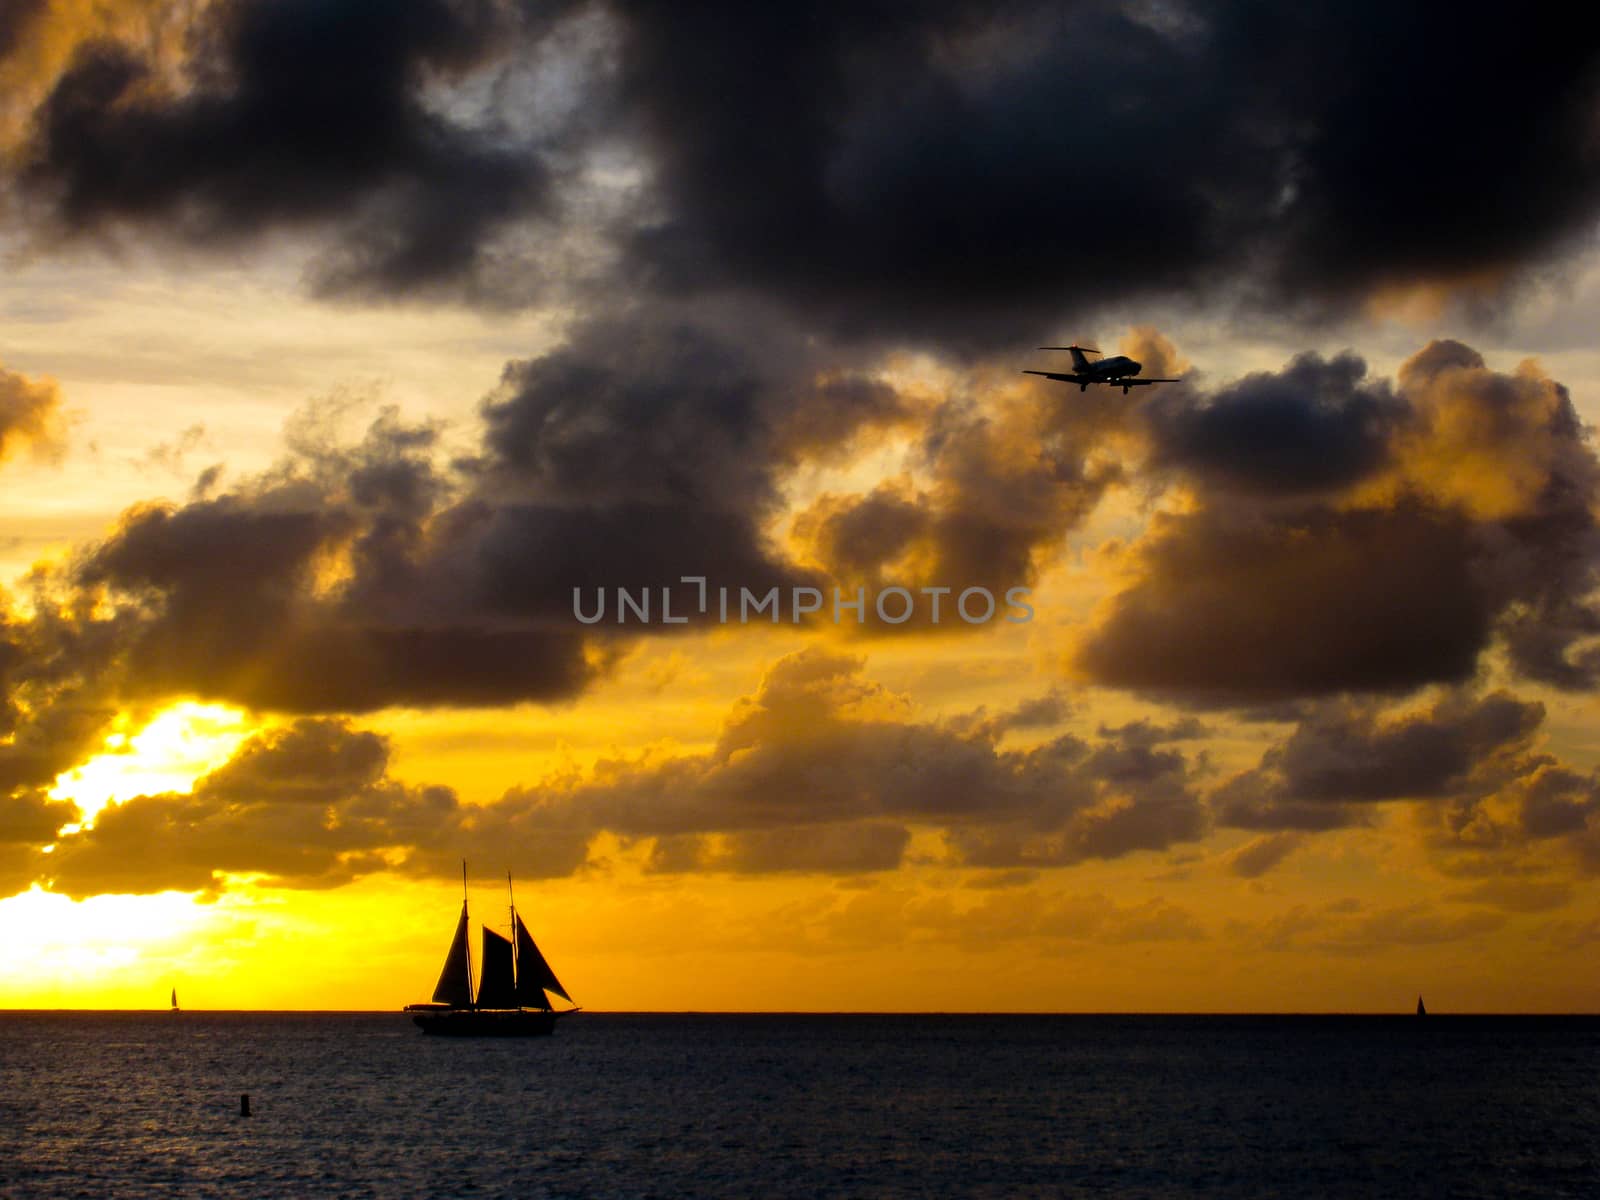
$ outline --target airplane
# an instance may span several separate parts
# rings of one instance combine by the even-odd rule
[[[1091,363],[1085,355],[1090,354],[1100,355],[1098,350],[1074,345],[1063,347],[1039,347],[1046,350],[1065,350],[1071,352],[1074,369],[1072,373],[1062,373],[1028,370],[1022,372],[1042,376],[1048,379],[1078,384],[1085,393],[1090,384],[1101,383],[1121,387],[1125,395],[1134,386],[1168,382],[1180,382],[1180,378],[1135,378],[1142,369],[1142,363],[1121,355]]]

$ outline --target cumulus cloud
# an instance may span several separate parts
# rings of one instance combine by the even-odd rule
[[[485,435],[468,498],[446,521],[457,529],[442,555],[463,571],[476,580],[490,604],[512,611],[534,612],[571,621],[574,590],[679,588],[678,612],[690,611],[683,575],[704,576],[709,587],[765,589],[816,582],[770,546],[763,526],[779,509],[778,474],[800,443],[820,451],[900,412],[892,391],[860,379],[854,390],[869,401],[859,408],[841,404],[835,392],[851,386],[849,375],[822,378],[830,363],[787,329],[716,309],[681,315],[648,308],[584,321],[564,345],[537,359],[514,362],[484,407]],[[796,421],[818,398],[832,420],[797,434]]]
[[[137,797],[101,810],[92,828],[60,837],[56,851],[36,864],[52,889],[77,897],[104,892],[214,891],[226,874],[260,876],[277,885],[298,888],[333,887],[374,871],[450,875],[464,856],[503,863],[524,877],[566,875],[585,860],[585,839],[541,829],[530,837],[519,826],[524,813],[515,808],[464,806],[450,788],[403,785],[388,775],[388,739],[337,720],[308,718],[248,739],[229,762],[197,782],[192,792]]]
[[[54,889],[76,896],[110,891],[215,890],[228,875],[261,876],[280,886],[320,889],[380,870],[450,877],[463,857],[506,862],[521,876],[570,874],[587,863],[589,846],[603,833],[646,846],[645,867],[652,872],[809,873],[852,874],[892,870],[904,861],[917,827],[944,833],[944,865],[1001,868],[1062,866],[1195,840],[1207,826],[1184,756],[1151,739],[1080,741],[1067,734],[1026,752],[996,745],[1003,729],[982,721],[951,724],[916,721],[906,700],[864,677],[860,660],[811,649],[779,659],[756,692],[730,711],[714,749],[704,754],[605,760],[585,777],[557,776],[482,806],[463,805],[449,787],[404,785],[391,777],[388,739],[337,718],[305,718],[255,734],[189,792],[138,797],[102,810],[91,828],[59,837],[55,852],[32,863]],[[51,839],[71,807],[15,800],[1,812],[19,848]]]
[[[1530,911],[1544,900],[1554,907],[1560,900],[1538,877],[1575,866],[1585,873],[1600,872],[1600,775],[1576,770],[1540,744],[1545,706],[1502,693],[1451,692],[1424,708],[1396,710],[1373,700],[1331,700],[1306,707],[1291,734],[1265,750],[1258,765],[1227,778],[1206,799],[1217,825],[1263,831],[1263,836],[1239,850],[1229,862],[1235,873],[1254,878],[1304,842],[1305,834],[1370,823],[1375,804],[1407,801],[1440,870],[1482,880],[1473,898],[1511,910]]]
[[[360,445],[346,448],[301,440],[278,468],[229,492],[178,506],[148,504],[129,511],[105,542],[84,548],[71,572],[70,586],[112,608],[114,617],[93,619],[93,625],[116,628],[129,694],[156,698],[187,692],[257,708],[285,711],[356,712],[397,705],[484,704],[570,695],[582,687],[592,672],[579,630],[497,619],[471,591],[442,583],[423,597],[404,589],[403,569],[426,542],[428,522],[448,488],[430,460],[435,431],[404,426],[390,412],[379,416]]]
[[[871,632],[959,632],[971,628],[954,611],[961,592],[974,587],[988,591],[1001,611],[1018,614],[1003,598],[1013,588],[1032,588],[1044,567],[1058,558],[1068,534],[1080,526],[1111,488],[1124,481],[1124,470],[1112,444],[1125,430],[1125,415],[1104,397],[1066,406],[1050,391],[1033,386],[1006,389],[981,373],[961,385],[925,419],[905,475],[884,480],[866,492],[825,493],[792,519],[791,531],[800,553],[817,564],[848,594],[860,589],[870,596],[892,586],[951,589],[936,623],[931,602],[919,605],[912,621],[900,626],[875,621]]]
[[[1257,496],[1327,492],[1351,485],[1374,474],[1390,457],[1390,440],[1407,411],[1386,380],[1368,380],[1366,364],[1349,351],[1329,360],[1307,351],[1279,372],[1256,372],[1223,387],[1199,403],[1186,390],[1174,388],[1144,406],[1153,442],[1151,466],[1184,471],[1217,490],[1237,490]]]
[[[41,848],[55,841],[57,831],[66,823],[77,820],[80,814],[73,802],[52,800],[39,788],[21,788],[8,795],[0,794],[0,898],[26,890],[35,877],[42,859]]]
[[[1025,751],[998,747],[1005,722],[929,723],[912,720],[904,700],[863,678],[861,660],[812,648],[774,663],[758,692],[735,707],[710,753],[658,761],[646,759],[603,762],[589,780],[544,785],[514,795],[539,802],[529,815],[552,828],[606,830],[624,838],[656,838],[656,870],[883,869],[897,864],[913,826],[942,830],[949,861],[981,867],[1058,866],[1196,839],[1205,831],[1204,811],[1191,785],[1189,760],[1167,747],[1114,738],[1088,743],[1067,734]]]
[[[679,627],[584,627],[573,616],[573,590],[656,589],[704,574],[710,587],[986,586],[995,595],[1031,582],[1110,485],[1131,470],[1116,449],[1145,445],[1164,481],[1189,489],[1197,503],[1156,519],[1131,552],[1141,574],[1111,601],[1077,651],[1076,668],[1091,679],[1195,705],[1261,704],[1335,693],[1386,693],[1471,679],[1497,636],[1526,675],[1567,686],[1585,686],[1594,556],[1595,459],[1563,389],[1531,368],[1501,375],[1459,343],[1434,343],[1405,364],[1396,387],[1368,381],[1352,360],[1297,360],[1284,373],[1133,409],[1044,404],[1028,386],[1004,392],[985,410],[962,394],[936,407],[873,376],[867,359],[844,358],[745,311],[709,306],[672,313],[648,306],[578,324],[562,346],[513,365],[485,403],[480,453],[445,464],[436,427],[381,413],[357,444],[339,443],[315,417],[292,422],[284,461],[260,476],[197,492],[187,503],[135,506],[108,537],[34,580],[38,601],[7,625],[12,679],[28,678],[31,727],[77,732],[59,744],[76,747],[106,709],[187,693],[280,712],[353,713],[394,706],[481,705],[572,697],[617,658],[627,638]],[[791,545],[769,536],[784,509],[787,472],[889,430],[921,433],[913,447],[925,483],[822,498],[796,516]],[[1296,461],[1331,427],[1357,429],[1352,460],[1310,496],[1284,485],[1285,471],[1247,465],[1206,422],[1238,406],[1305,408],[1255,448]],[[813,401],[833,419],[807,423]]]
[[[1406,692],[1426,682],[1470,680],[1492,632],[1493,601],[1473,572],[1476,548],[1470,523],[1458,515],[1410,501],[1395,507],[1344,510],[1318,507],[1283,514],[1221,506],[1181,515],[1158,515],[1134,550],[1142,575],[1114,598],[1075,653],[1076,666],[1097,683],[1127,688],[1195,705],[1231,706],[1343,691]]]
[[[1467,876],[1498,876],[1548,867],[1553,862],[1549,850],[1557,851],[1556,860],[1564,855],[1588,876],[1600,873],[1600,773],[1578,771],[1549,755],[1536,755],[1523,760],[1517,773],[1494,791],[1469,792],[1451,799],[1426,826],[1430,843],[1450,871]]]
[[[1277,375],[1254,375],[1207,398],[1181,396],[1153,402],[1146,411],[1156,462],[1180,471],[1196,502],[1180,512],[1158,515],[1131,551],[1138,578],[1111,600],[1074,655],[1077,668],[1096,681],[1199,705],[1230,706],[1341,692],[1406,692],[1426,683],[1460,683],[1473,678],[1485,650],[1501,635],[1522,675],[1561,686],[1588,686],[1595,666],[1592,632],[1599,622],[1590,598],[1600,584],[1596,507],[1600,494],[1600,464],[1564,388],[1528,364],[1511,374],[1490,370],[1476,352],[1457,342],[1434,342],[1402,365],[1396,386],[1367,381],[1359,360],[1301,357]]]
[[[104,539],[81,546],[69,562],[36,572],[29,603],[9,616],[0,671],[11,680],[10,720],[30,733],[0,750],[31,781],[47,765],[63,770],[94,726],[86,716],[191,694],[279,712],[353,713],[395,706],[489,705],[573,697],[618,656],[623,639],[646,631],[583,627],[574,617],[574,589],[677,589],[677,610],[690,610],[686,573],[737,590],[824,582],[815,569],[791,562],[769,539],[763,525],[781,509],[781,475],[803,456],[826,456],[853,439],[910,419],[898,393],[786,331],[752,343],[748,320],[713,311],[676,314],[647,310],[579,324],[567,342],[539,358],[510,364],[503,385],[486,400],[480,454],[445,463],[438,425],[406,423],[385,409],[354,444],[339,439],[325,400],[290,420],[280,463],[223,489],[211,473],[185,503],[136,504]],[[7,375],[16,437],[46,428],[54,391]],[[23,743],[52,731],[47,763]],[[630,351],[598,366],[614,344]]]
[[[49,380],[33,380],[0,367],[0,461],[21,446],[29,446],[35,454],[54,458],[64,450],[65,425],[57,387]]]
[[[1393,715],[1372,701],[1330,701],[1313,709],[1286,740],[1268,749],[1257,767],[1233,777],[1214,792],[1211,801],[1220,823],[1258,829],[1323,829],[1358,819],[1358,806],[1387,800],[1424,799],[1492,792],[1528,765],[1532,737],[1544,719],[1544,705],[1497,693],[1482,697],[1451,693],[1427,709]]]
[[[117,689],[121,678],[121,644],[128,622],[116,617],[97,619],[88,600],[75,596],[67,603],[38,587],[29,598],[32,610],[26,617],[7,612],[0,620],[0,792],[13,795],[49,786],[55,777],[84,759],[101,745],[104,733],[123,706]]]

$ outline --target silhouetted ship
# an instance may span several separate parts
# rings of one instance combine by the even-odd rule
[[[572,1001],[545,959],[511,901],[511,939],[483,926],[481,974],[475,995],[473,987],[465,872],[463,867],[464,900],[456,930],[431,1003],[405,1006],[417,1025],[427,1034],[459,1036],[550,1036],[557,1018],[579,1010],[554,1011],[547,992]]]
[[[174,986],[171,993],[170,1010],[173,1014],[180,1011],[176,991]]]
[[[1422,997],[1419,995],[1416,1008],[1416,1015],[1420,1017],[1427,1015]]]

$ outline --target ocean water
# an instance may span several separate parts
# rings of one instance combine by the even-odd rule
[[[0,1014],[0,1194],[25,1197],[652,1197],[969,1196],[1600,1197],[1600,1018],[1407,1017],[869,1016],[576,1015],[547,1040],[429,1039],[398,1014],[186,1014]],[[239,1117],[239,1094],[249,1093],[253,1116]]]

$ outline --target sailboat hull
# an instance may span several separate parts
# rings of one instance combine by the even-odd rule
[[[532,1010],[472,1010],[459,1009],[415,1014],[412,1020],[424,1033],[443,1036],[474,1037],[515,1037],[548,1036],[553,1033],[558,1014],[552,1011]]]

